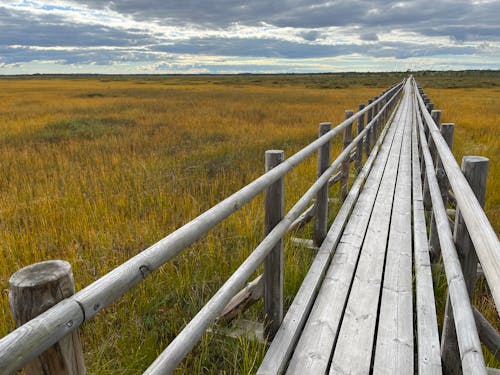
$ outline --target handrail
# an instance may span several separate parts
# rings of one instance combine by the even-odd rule
[[[438,184],[437,178],[434,172],[434,165],[427,141],[425,135],[423,124],[420,116],[417,116],[417,124],[419,131],[423,157],[425,164],[425,170],[431,196],[434,215],[439,232],[439,241],[441,245],[443,260],[448,281],[448,288],[455,318],[460,323],[456,325],[456,331],[462,363],[462,367],[464,374],[482,374],[486,375],[486,370],[480,342],[468,293],[461,266],[455,246],[449,224],[445,206],[443,202]],[[415,98],[418,95],[415,90]]]
[[[453,191],[462,216],[468,229],[470,237],[474,245],[479,260],[482,266],[496,306],[500,309],[500,244],[496,234],[475,195],[470,187],[447,144],[442,137],[436,124],[425,107],[424,101],[416,88],[416,84],[414,80],[414,85],[419,106],[430,134],[447,176],[450,185]]]
[[[340,166],[344,160],[350,157],[350,153],[370,130],[387,107],[397,98],[398,91],[372,120],[340,154],[330,166],[315,182],[265,238],[215,294],[176,337],[144,373],[149,375],[171,373],[199,340],[207,329],[235,294],[239,291],[246,281],[263,261],[268,254],[276,244],[286,233],[294,221],[307,207],[308,203],[315,197],[317,193],[328,181],[330,177]]]
[[[329,141],[357,119],[389,97],[394,99],[396,90],[401,90],[404,80],[389,89],[375,101],[296,153],[279,165],[263,175],[156,243],[109,272],[68,299],[64,300],[4,337],[0,341],[0,373],[11,373],[21,368],[75,329],[84,322],[92,318],[101,310],[116,300],[158,268],[174,257],[182,250],[204,236],[211,229],[251,200]],[[350,146],[345,149],[350,151],[354,148]],[[374,123],[381,111],[370,124]],[[347,155],[347,151],[340,155]]]

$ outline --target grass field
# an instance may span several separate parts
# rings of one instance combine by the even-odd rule
[[[7,303],[8,277],[19,268],[46,259],[65,259],[72,264],[78,290],[82,288],[259,176],[264,171],[264,152],[268,149],[283,149],[290,156],[316,137],[319,122],[330,121],[337,123],[344,117],[343,109],[354,109],[402,78],[404,74],[364,75],[339,75],[115,77],[21,77],[0,79],[0,237],[1,337],[13,328]],[[263,201],[260,197],[212,231],[206,238],[195,244],[93,320],[84,325],[82,335],[88,371],[92,374],[130,374],[142,372],[221,285],[263,237]],[[498,235],[500,228],[500,197],[499,142],[496,132],[500,124],[500,73],[446,73],[426,72],[416,77],[443,113],[443,121],[457,123],[454,151],[459,161],[465,153],[490,157],[490,177],[488,182],[486,211]],[[258,366],[265,350],[264,346],[245,339],[235,340],[208,333],[179,368],[179,373],[250,373]],[[311,261],[311,253],[286,244],[285,304],[290,303]],[[289,209],[315,178],[316,160],[311,158],[286,178],[286,204]],[[485,286],[481,285],[477,302],[499,329],[498,317]],[[257,305],[245,314],[247,318],[262,319],[261,306]],[[340,150],[340,140],[334,143],[333,154]],[[489,355],[490,366],[499,366]]]

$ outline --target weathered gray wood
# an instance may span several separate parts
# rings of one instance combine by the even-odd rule
[[[363,239],[384,170],[396,131],[396,126],[391,126],[387,132],[386,141],[382,144],[377,158],[360,195],[338,245],[320,290],[288,367],[288,374],[309,374],[324,373],[328,370],[328,366],[331,350],[340,325],[340,321],[347,298]],[[339,228],[332,225],[332,229],[342,232]],[[376,146],[369,159],[376,153]]]
[[[242,289],[239,293],[234,296],[217,318],[217,321],[221,321],[230,322],[241,313],[264,296],[264,284],[262,274],[255,278],[255,279],[248,283],[246,287]]]
[[[458,206],[455,223],[454,234],[454,239],[460,260],[469,297],[472,301],[476,279],[478,260],[464,221],[460,213],[460,209]],[[455,324],[452,307],[450,303],[448,294],[447,298],[443,328],[441,353],[442,351],[443,364],[450,373],[460,373],[460,367],[457,337],[455,330]],[[484,208],[485,198],[485,194],[489,160],[483,157],[465,156],[462,161],[462,170],[480,205]]]
[[[372,128],[371,128],[366,136],[365,147],[366,157],[368,158],[369,155],[373,145],[373,140],[376,138],[372,136],[374,129]],[[368,124],[372,122],[373,116],[373,109],[371,108],[367,113],[367,119],[366,123]],[[374,100],[370,99],[368,101],[368,106],[364,108],[370,107]]]
[[[367,374],[370,369],[377,316],[378,305],[381,289],[383,268],[389,230],[392,204],[402,139],[404,131],[403,123],[398,127],[397,134],[398,141],[390,154],[373,208],[372,214],[363,243],[358,264],[345,310],[330,368],[330,374],[344,373],[357,374]],[[406,115],[408,103],[408,99],[402,104]],[[405,96],[409,95],[405,91]]]
[[[316,209],[314,235],[314,242],[316,246],[320,246],[327,234],[328,214],[328,205],[329,187],[327,182],[319,191],[316,198]],[[330,162],[330,142],[328,142],[319,149],[318,150],[317,174],[318,178],[328,169]],[[319,132],[319,138],[331,130],[331,122],[320,123]]]
[[[423,191],[424,205],[425,210],[430,213],[431,209],[431,202],[429,188],[427,178],[424,173],[424,187]],[[427,136],[428,146],[433,160],[436,160],[436,152],[433,139],[427,131]],[[442,111],[438,110],[432,110],[431,116],[434,121],[439,128],[440,124]],[[425,170],[425,162],[422,157],[422,170]]]
[[[496,358],[500,362],[500,335],[497,331],[485,317],[481,313],[478,309],[474,307],[473,310],[475,320],[478,331],[479,336],[481,341]]]
[[[362,156],[363,146],[363,141],[359,141],[357,145],[355,167],[358,174],[361,169],[362,165],[362,161],[363,155]],[[365,117],[364,115],[360,117],[359,117],[357,121],[357,134],[359,134],[364,128],[365,122]],[[359,108],[360,112],[365,107],[364,104],[359,104]]]
[[[487,374],[490,375],[500,375],[500,369],[487,367]]]
[[[9,302],[11,311],[17,326],[21,326],[46,311],[51,307],[74,294],[74,282],[70,264],[60,260],[54,260],[37,263],[23,268],[12,275],[9,281],[10,290],[9,295]],[[26,365],[25,372],[29,375],[42,375],[59,374],[78,375],[86,373],[82,348],[77,330],[73,331],[62,339],[33,361]],[[69,320],[66,324],[73,324]]]
[[[422,124],[420,121],[420,139],[426,164],[426,172],[432,201],[433,211],[436,218],[436,224],[439,231],[440,246],[442,250],[442,255],[448,282],[448,289],[456,320],[461,323],[456,325],[456,330],[458,339],[462,369],[465,374],[486,374],[486,368],[482,354],[480,342],[475,325],[474,318],[460,264],[454,243],[445,208],[442,201],[436,177],[434,173],[434,167],[433,162],[424,133]],[[439,144],[440,141],[444,142],[444,140],[434,137],[435,142]],[[440,158],[447,155],[440,152]],[[431,134],[435,130],[431,128]]]
[[[447,207],[448,201],[448,191],[449,187],[447,178],[440,158],[436,155],[436,175],[444,206]],[[431,216],[429,238],[429,244],[433,262],[438,262],[441,255],[437,230],[434,216],[432,213]],[[449,148],[452,150],[454,129],[454,124],[450,123],[441,124],[441,133]]]
[[[413,373],[413,359],[414,355],[413,344],[412,248],[411,199],[412,192],[411,171],[412,132],[414,116],[413,102],[412,101],[404,120],[405,126],[395,187],[391,221],[386,256],[375,349],[375,355],[373,369],[373,374],[409,374]]]
[[[268,340],[272,340],[283,318],[283,240],[281,238],[267,256],[264,262],[264,302],[265,324],[265,336]],[[266,189],[265,202],[265,237],[269,234],[278,223],[282,220],[284,211],[284,178],[282,178]],[[268,150],[265,154],[265,163],[266,173],[284,161],[284,151],[280,150]]]
[[[426,225],[423,201],[419,154],[416,122],[412,128],[412,149],[413,183],[412,187],[413,191],[413,222],[414,244],[414,256],[415,282],[416,296],[415,300],[417,343],[418,374],[423,375],[439,375],[442,373],[440,352],[440,346],[433,285],[431,266],[428,247]],[[415,113],[414,123],[419,115]]]
[[[348,196],[344,202],[335,219],[295,298],[287,313],[279,330],[258,370],[258,375],[271,374],[280,374],[285,368],[309,314],[321,282],[329,264],[333,251],[337,246],[352,209],[358,198],[362,187],[365,182],[370,171],[376,169],[374,164],[378,156],[382,159],[387,158],[387,151],[383,151],[389,146],[381,145],[386,137],[389,145],[394,135],[394,128],[385,127],[366,162],[349,192]],[[367,136],[369,129],[365,128],[363,136]],[[383,166],[378,168],[381,177]],[[372,193],[376,195],[376,190],[372,188]],[[360,209],[360,213],[364,212]]]
[[[342,170],[342,178],[340,182],[340,196],[342,201],[344,201],[348,194],[348,187],[349,173],[350,165],[348,160],[343,162],[341,172]],[[343,148],[346,149],[350,144],[352,140],[352,122],[351,126],[347,126],[344,131]],[[345,116],[346,120],[353,116],[353,111],[349,110],[345,110]]]

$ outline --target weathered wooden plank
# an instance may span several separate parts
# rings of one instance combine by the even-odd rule
[[[423,198],[419,157],[419,153],[416,122],[419,115],[415,113],[414,123],[412,129],[412,148],[413,184],[412,188],[413,194],[413,223],[414,245],[414,260],[416,297],[415,304],[416,318],[418,373],[420,375],[438,375],[442,374],[439,336],[436,312],[431,266],[428,247],[425,214],[423,203]]]
[[[413,321],[412,290],[412,254],[411,195],[412,181],[411,174],[412,128],[414,113],[413,103],[410,103],[408,111],[404,119],[405,129],[401,151],[395,190],[385,266],[376,341],[373,374],[395,373],[404,374],[413,374]]]
[[[327,369],[330,354],[335,337],[335,330],[338,330],[339,323],[357,260],[357,256],[370,215],[387,160],[390,149],[394,139],[396,129],[393,125],[389,130],[372,170],[359,197],[351,216],[342,236],[342,240],[338,245],[320,291],[289,365],[287,373],[293,374],[306,373],[324,373]]]
[[[379,189],[366,235],[363,244],[359,261],[338,337],[330,368],[330,374],[344,373],[355,374],[367,374],[370,369],[382,280],[382,275],[386,252],[392,206],[400,156],[401,144],[405,129],[403,125],[405,116],[410,109],[410,85],[406,84],[404,97],[401,110],[403,114],[398,129],[396,146],[392,148]]]
[[[282,324],[256,374],[262,375],[279,374],[283,372],[293,351],[306,320],[328,266],[334,250],[337,246],[352,209],[357,200],[363,185],[367,179],[371,170],[376,170],[374,165],[378,157],[383,158],[384,151],[388,147],[383,144],[385,137],[390,145],[394,136],[394,129],[386,127],[383,131],[352,187],[347,197],[337,215],[297,294],[284,319]]]
[[[223,321],[230,322],[240,313],[264,296],[264,286],[263,279],[262,275],[260,275],[246,285],[238,294],[236,294],[226,306],[217,318],[218,321]]]

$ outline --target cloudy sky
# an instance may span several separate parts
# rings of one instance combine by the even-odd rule
[[[0,74],[49,73],[200,73],[373,71],[419,69],[500,69],[500,0],[410,0],[406,1],[368,0],[113,0],[0,0]]]

